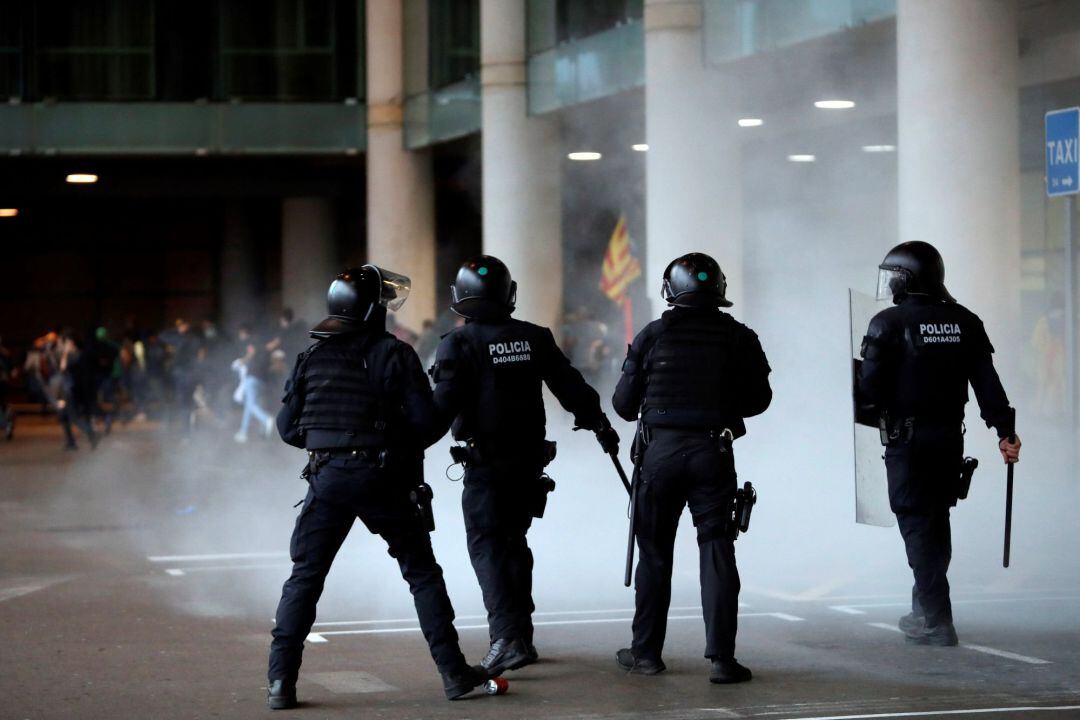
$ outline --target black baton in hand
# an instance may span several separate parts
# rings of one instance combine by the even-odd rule
[[[1007,484],[1005,514],[1004,546],[1003,557],[1003,567],[1008,568],[1010,563],[1011,533],[1013,496],[1014,476],[1014,463],[1007,463]],[[1016,441],[1015,435],[1009,437],[1010,444],[1014,444]]]

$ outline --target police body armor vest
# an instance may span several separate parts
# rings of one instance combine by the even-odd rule
[[[338,432],[355,439],[355,446],[385,446],[387,441],[387,423],[384,415],[380,390],[381,367],[373,367],[371,349],[383,336],[359,335],[323,340],[313,347],[306,359],[304,373],[304,405],[298,425],[306,433],[312,430]]]
[[[704,428],[720,430],[729,429],[737,436],[746,433],[742,420],[730,407],[728,371],[733,353],[737,352],[734,323],[722,312],[676,317],[667,322],[652,348],[648,360],[648,376],[644,401],[644,418],[647,424],[654,426]]]

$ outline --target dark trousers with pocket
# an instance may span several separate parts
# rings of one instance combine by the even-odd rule
[[[913,436],[909,440],[886,447],[885,454],[891,508],[896,516],[905,547],[908,563],[914,575],[912,611],[917,616],[925,615],[928,627],[953,620],[947,575],[952,555],[950,508],[955,505],[962,466],[964,442],[961,425],[951,423],[937,424],[916,419]]]
[[[533,554],[526,540],[539,490],[538,478],[543,470],[537,465],[502,464],[474,466],[466,470],[462,500],[469,555],[481,590],[488,617],[490,641],[512,637],[532,644],[534,630],[531,618],[535,608],[532,595]]]
[[[949,508],[917,513],[897,513],[898,526],[904,540],[908,563],[913,572],[915,582],[912,593],[912,612],[917,616],[925,616],[927,626],[934,626],[942,622],[951,623],[953,619],[947,573],[950,564],[952,551]]]
[[[727,659],[734,657],[740,582],[728,520],[736,487],[733,453],[729,444],[702,431],[654,428],[641,469],[636,511],[636,529],[639,558],[635,578],[636,609],[633,624],[632,652],[636,658],[660,660],[666,635],[667,617],[670,604],[674,546],[678,523],[684,507],[688,506],[697,531],[702,608],[706,629],[705,657]]]
[[[293,567],[291,575],[284,585],[276,614],[269,660],[268,679],[295,683],[300,668],[304,642],[315,620],[316,606],[334,558],[357,517],[374,533],[383,537],[412,593],[420,626],[434,660],[441,671],[454,670],[465,664],[453,623],[454,612],[446,590],[442,570],[435,560],[429,536],[407,496],[411,486],[403,477],[416,477],[413,467],[408,473],[395,472],[393,468],[381,469],[361,459],[335,459],[329,461],[312,476],[309,490],[297,519],[290,546]]]

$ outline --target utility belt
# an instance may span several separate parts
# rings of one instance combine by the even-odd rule
[[[914,417],[894,417],[883,411],[879,416],[878,425],[881,444],[887,447],[892,447],[909,444],[913,439],[917,431],[921,428],[927,428],[943,430],[959,430],[962,435],[967,431],[962,421],[944,419],[940,418]]]
[[[703,437],[720,444],[722,449],[731,450],[736,435],[730,428],[715,428],[681,427],[660,425],[654,426],[642,422],[640,428],[635,437],[635,446],[640,445],[641,451],[650,443],[654,434],[667,434],[678,435],[682,437]]]
[[[360,460],[368,462],[380,468],[385,468],[390,455],[388,449],[358,448],[330,448],[332,449],[308,450],[308,462],[301,474],[302,478],[309,481],[311,476],[317,474],[320,468],[331,460],[337,459]]]
[[[490,465],[501,465],[518,464],[534,459],[544,468],[555,459],[557,451],[557,442],[546,440],[542,442],[539,454],[530,456],[528,453],[504,454],[494,447],[489,445],[480,445],[473,439],[469,439],[462,445],[451,446],[450,453],[454,463],[462,465],[466,468]]]

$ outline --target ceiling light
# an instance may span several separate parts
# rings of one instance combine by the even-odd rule
[[[602,158],[602,154],[598,152],[586,151],[581,151],[577,152],[572,152],[568,154],[568,158],[573,161],[594,161]]]
[[[787,156],[787,159],[792,162],[805,163],[813,162],[816,160],[816,156],[812,154],[792,154]]]
[[[16,217],[19,213],[18,208],[0,208],[0,218],[12,217]]]
[[[632,145],[632,150],[639,152],[645,152],[649,150],[649,145],[645,143],[638,143]]]
[[[763,125],[763,120],[759,118],[742,118],[737,121],[740,127],[757,127]]]
[[[866,145],[862,146],[862,151],[869,153],[890,153],[896,151],[896,146],[889,144],[879,144],[877,145]]]
[[[822,109],[849,109],[855,107],[855,103],[849,100],[831,99],[829,100],[819,100],[814,103],[815,107]]]
[[[98,177],[96,174],[78,173],[66,175],[66,182],[73,184],[92,184],[98,182]]]

